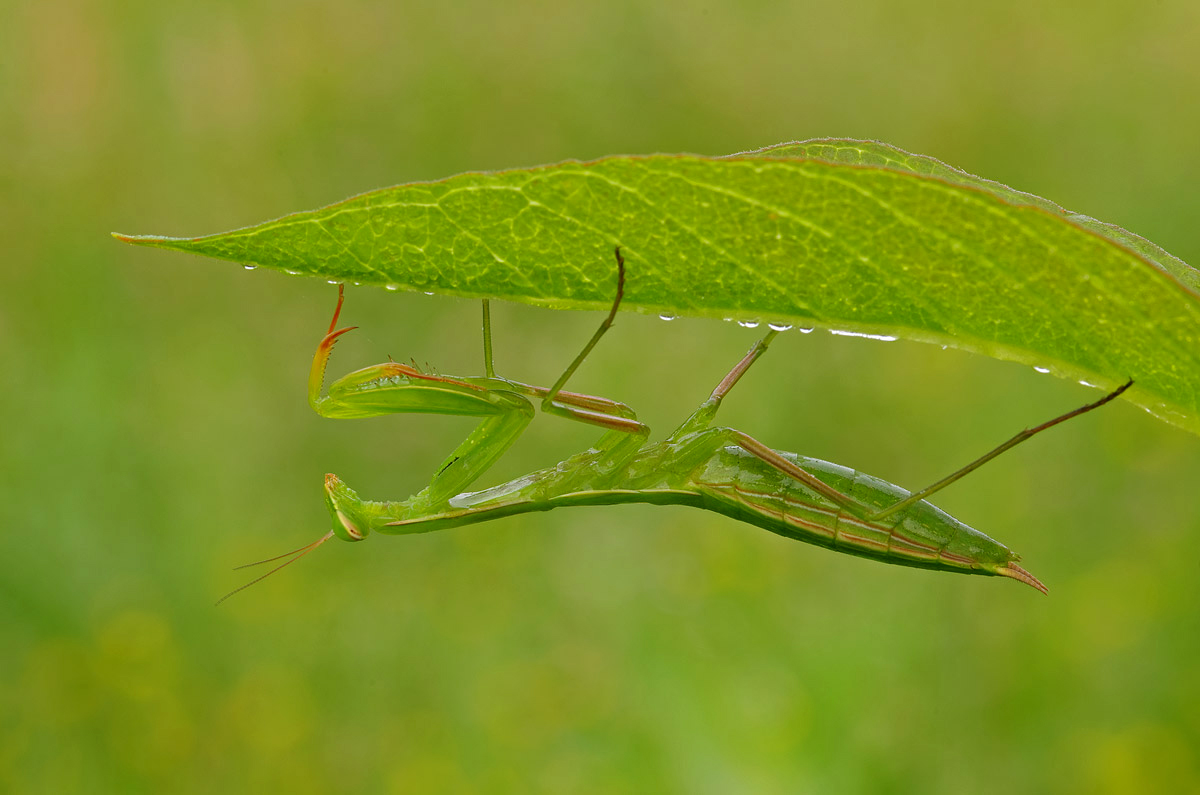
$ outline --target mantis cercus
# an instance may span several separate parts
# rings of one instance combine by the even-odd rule
[[[480,416],[481,422],[445,460],[425,489],[401,502],[364,501],[334,474],[325,477],[326,500],[333,528],[315,543],[262,562],[289,559],[221,600],[292,563],[333,536],[359,542],[372,532],[399,534],[427,532],[518,514],[567,506],[628,503],[677,504],[712,510],[796,540],[892,564],[961,573],[1006,576],[1046,592],[1044,584],[1018,564],[1016,553],[929,503],[927,498],[1007,450],[1047,428],[1106,404],[1131,386],[1132,380],[1096,401],[1021,432],[988,453],[917,493],[837,464],[772,449],[741,431],[711,425],[722,400],[779,333],[770,331],[730,370],[700,407],[663,442],[645,444],[649,430],[626,405],[609,399],[563,391],[563,386],[612,324],[624,292],[624,260],[617,248],[617,291],[608,317],[551,388],[536,387],[496,376],[492,362],[489,307],[484,301],[485,377],[456,377],[422,372],[415,367],[391,361],[358,370],[333,382],[322,396],[325,370],[336,340],[355,327],[336,328],[344,300],[341,287],[333,319],[314,356],[308,386],[310,404],[321,416],[355,418],[404,413]],[[559,464],[481,491],[465,492],[515,441],[535,415],[535,401],[543,412],[594,425],[605,431],[594,447]]]

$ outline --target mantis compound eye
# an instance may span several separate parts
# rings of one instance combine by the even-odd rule
[[[332,532],[342,540],[351,541],[359,541],[364,539],[369,531],[362,529],[352,516],[348,508],[357,502],[357,496],[338,478],[332,474],[327,474],[325,482],[327,507],[333,520]]]
[[[366,537],[351,520],[345,514],[340,511],[336,511],[336,517],[344,530],[344,535],[335,530],[335,534],[355,541],[362,540]]]

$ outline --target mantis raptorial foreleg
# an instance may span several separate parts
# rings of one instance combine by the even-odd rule
[[[322,396],[324,377],[335,343],[355,327],[336,328],[344,302],[344,286],[339,285],[338,300],[327,331],[317,347],[310,370],[308,389],[309,404],[322,416],[333,418],[361,418],[396,413],[427,413],[482,417],[481,422],[438,468],[427,487],[400,504],[408,515],[435,513],[477,479],[515,442],[536,413],[530,399],[540,400],[544,411],[608,430],[594,449],[607,452],[604,460],[625,458],[644,441],[649,432],[627,405],[605,398],[563,391],[562,386],[612,324],[623,294],[624,262],[617,247],[618,285],[612,308],[596,333],[550,390],[500,378],[494,374],[489,301],[483,300],[484,378],[457,378],[423,373],[414,366],[391,362],[363,368],[336,380]],[[288,553],[247,565],[254,566],[287,558],[284,563],[224,596],[219,602],[256,583],[307,554],[339,531],[349,541],[364,537],[357,527],[331,505],[341,524],[320,539]],[[334,491],[345,489],[335,476],[326,476],[327,500]]]
[[[364,368],[335,381],[324,396],[320,395],[325,370],[335,342],[353,327],[336,329],[344,299],[341,287],[332,321],[315,354],[309,378],[309,400],[315,410],[323,416],[341,418],[375,416],[396,413],[454,414],[481,417],[478,427],[446,458],[426,488],[405,503],[414,512],[431,510],[446,503],[480,477],[518,438],[535,414],[531,400],[539,400],[543,411],[607,430],[594,448],[604,453],[603,461],[620,461],[641,446],[650,431],[625,404],[603,398],[562,391],[562,387],[612,325],[623,295],[624,263],[619,248],[615,251],[617,262],[617,288],[611,310],[595,333],[551,388],[541,388],[494,376],[489,307],[485,302],[483,318],[485,370],[490,374],[482,378],[457,378],[421,372],[412,366],[391,362]]]
[[[336,418],[368,417],[394,413],[432,413],[482,417],[481,422],[438,468],[427,487],[409,500],[414,508],[442,504],[476,480],[516,441],[534,415],[533,406],[519,394],[503,389],[482,387],[468,380],[423,373],[410,365],[388,362],[355,371],[331,384],[326,395],[321,395],[323,376],[334,345],[339,338],[354,327],[335,329],[343,302],[343,289],[339,287],[338,303],[328,332],[317,348],[310,373],[309,402],[320,415]]]

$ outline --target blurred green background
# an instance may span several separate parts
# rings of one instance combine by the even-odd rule
[[[327,530],[321,476],[334,470],[368,497],[399,498],[417,489],[471,425],[455,417],[322,421],[305,404],[306,371],[335,299],[327,284],[115,243],[109,231],[192,235],[220,231],[398,182],[617,153],[727,153],[816,135],[880,138],[1131,229],[1200,264],[1200,6],[1192,0],[1057,3],[695,2],[379,3],[0,1],[0,521],[0,791],[9,792],[1114,792],[1200,792],[1200,440],[1120,403],[1048,433],[938,496],[939,505],[1016,549],[1052,590],[1046,598],[1013,582],[899,569],[832,554],[692,509],[630,506],[562,511],[423,536],[334,544],[214,610],[214,599],[247,579],[229,567],[305,544]],[[774,445],[860,468],[915,489],[928,484],[1022,428],[1095,398],[1097,393],[1016,366],[927,345],[788,333],[728,400],[722,419]],[[687,415],[757,334],[732,324],[624,316],[571,385],[628,402],[660,433]],[[351,288],[345,317],[362,328],[339,346],[332,371],[409,356],[455,374],[479,372],[478,307],[470,301]],[[498,369],[522,381],[552,381],[600,318],[502,304],[494,309]],[[595,433],[541,417],[486,482],[547,465],[585,446]]]

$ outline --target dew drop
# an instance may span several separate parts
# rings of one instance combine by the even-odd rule
[[[331,285],[336,285],[340,283],[336,280],[327,280],[327,283]]]
[[[659,315],[660,319],[667,322],[675,320],[677,316],[672,314],[664,313]]]
[[[1086,387],[1095,387],[1098,385],[1085,381],[1087,380],[1080,380],[1078,383]]]
[[[831,330],[830,333],[834,335],[871,339],[879,341],[894,341],[899,338],[895,336],[871,334],[844,330]]]
[[[1049,373],[1049,368],[1042,367],[1038,366],[1034,366],[1034,370],[1038,373],[1043,374]]]
[[[396,291],[399,289],[399,285],[395,284],[386,284],[385,289],[389,291]]]
[[[768,328],[774,331],[781,332],[787,331],[792,328],[792,324],[776,323],[768,323]]]
[[[246,264],[243,266],[245,270],[252,270],[256,269],[257,265],[253,264]]]
[[[427,291],[423,291],[423,294],[429,296],[435,295],[434,294],[434,292]]]
[[[751,329],[759,327],[759,321],[743,320],[745,321],[738,321],[738,325],[744,328],[749,328]]]
[[[800,333],[805,334],[809,334],[813,332],[815,328],[808,327],[810,328],[803,328],[803,327],[798,329]]]
[[[299,275],[300,272],[296,270],[286,269],[285,268],[285,272],[289,275]]]

